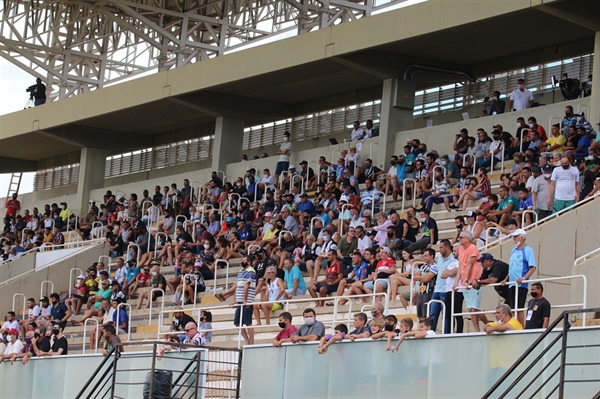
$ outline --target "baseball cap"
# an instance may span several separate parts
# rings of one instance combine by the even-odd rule
[[[545,172],[548,171],[552,171],[553,169],[551,165],[547,164],[545,165],[540,169]]]
[[[381,250],[387,253],[387,254],[391,254],[391,251],[389,247],[381,247]]]
[[[295,169],[295,165],[291,164],[290,164],[288,169],[291,170],[291,169]]]
[[[41,302],[49,302],[49,298],[46,296],[45,296],[41,298],[40,301]]]
[[[85,276],[82,274],[81,274],[76,278],[79,279],[85,279]]]
[[[13,335],[18,336],[19,334],[18,330],[13,328],[12,328],[7,331],[7,335]]]
[[[300,165],[307,164],[309,163],[305,160],[304,160],[300,162]]]
[[[229,223],[234,221],[234,218],[230,216],[226,218],[226,222],[227,222]]]
[[[466,214],[467,217],[474,217],[476,216],[475,212],[471,211],[468,211]]]
[[[483,253],[480,258],[476,261],[481,262],[482,262],[486,260],[492,260],[495,258],[489,253]]]
[[[510,235],[513,236],[525,236],[526,238],[527,234],[526,231],[523,229],[517,229]]]
[[[497,124],[493,126],[493,129],[496,129],[501,131],[502,133],[503,129],[503,126],[499,124]]]
[[[405,164],[408,166],[413,166],[413,162],[411,161],[410,161]]]
[[[541,168],[537,167],[534,167],[532,171],[534,173],[541,173]]]

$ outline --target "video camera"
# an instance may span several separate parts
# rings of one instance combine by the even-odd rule
[[[27,90],[25,91],[30,93],[30,99],[33,99],[37,89],[37,85],[33,85],[25,89]]]
[[[565,73],[561,75],[562,80],[558,81],[558,86],[562,88],[569,87],[573,85],[573,79],[569,78],[567,73]],[[557,86],[557,81],[554,75],[552,76],[551,77],[551,82],[553,86]]]

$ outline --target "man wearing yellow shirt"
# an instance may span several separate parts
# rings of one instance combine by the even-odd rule
[[[566,139],[561,133],[559,124],[554,124],[551,129],[552,136],[546,141],[547,146],[545,149],[546,152],[552,152],[561,154],[564,153],[564,148],[563,148],[566,143]]]
[[[521,330],[524,328],[522,326],[513,316],[511,308],[506,304],[502,304],[497,306],[495,313],[495,317],[496,321],[487,324],[484,329],[487,335],[490,335],[494,332],[504,332],[514,330]]]

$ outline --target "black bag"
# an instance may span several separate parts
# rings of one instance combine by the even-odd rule
[[[152,399],[171,399],[172,391],[172,386],[173,374],[171,371],[163,370],[154,370],[154,379],[152,389]],[[150,381],[153,373],[149,372],[146,377],[143,389],[143,399],[149,399],[150,395]]]

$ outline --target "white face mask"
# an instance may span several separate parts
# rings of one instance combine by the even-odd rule
[[[581,122],[583,119],[583,117],[579,116],[581,117],[577,117],[577,121]]]
[[[502,319],[497,319],[495,320],[497,324],[502,324]]]
[[[151,275],[153,276],[156,276],[158,273],[153,271],[152,273],[151,271]]]
[[[523,126],[519,123],[517,123],[517,129],[521,128]]]
[[[210,247],[210,245],[209,244],[205,244],[203,245],[205,249],[209,249]]]
[[[305,317],[304,320],[305,324],[309,326],[311,326],[315,323],[315,319],[312,317]]]
[[[551,178],[551,174],[543,174],[543,177],[547,179]]]
[[[427,219],[425,217],[421,217],[420,220],[420,221],[424,223],[424,221],[425,223]]]
[[[531,123],[530,123],[527,125],[531,128],[532,128],[535,126]]]
[[[327,237],[329,236],[323,236],[323,241],[326,242],[327,242],[329,238]]]

